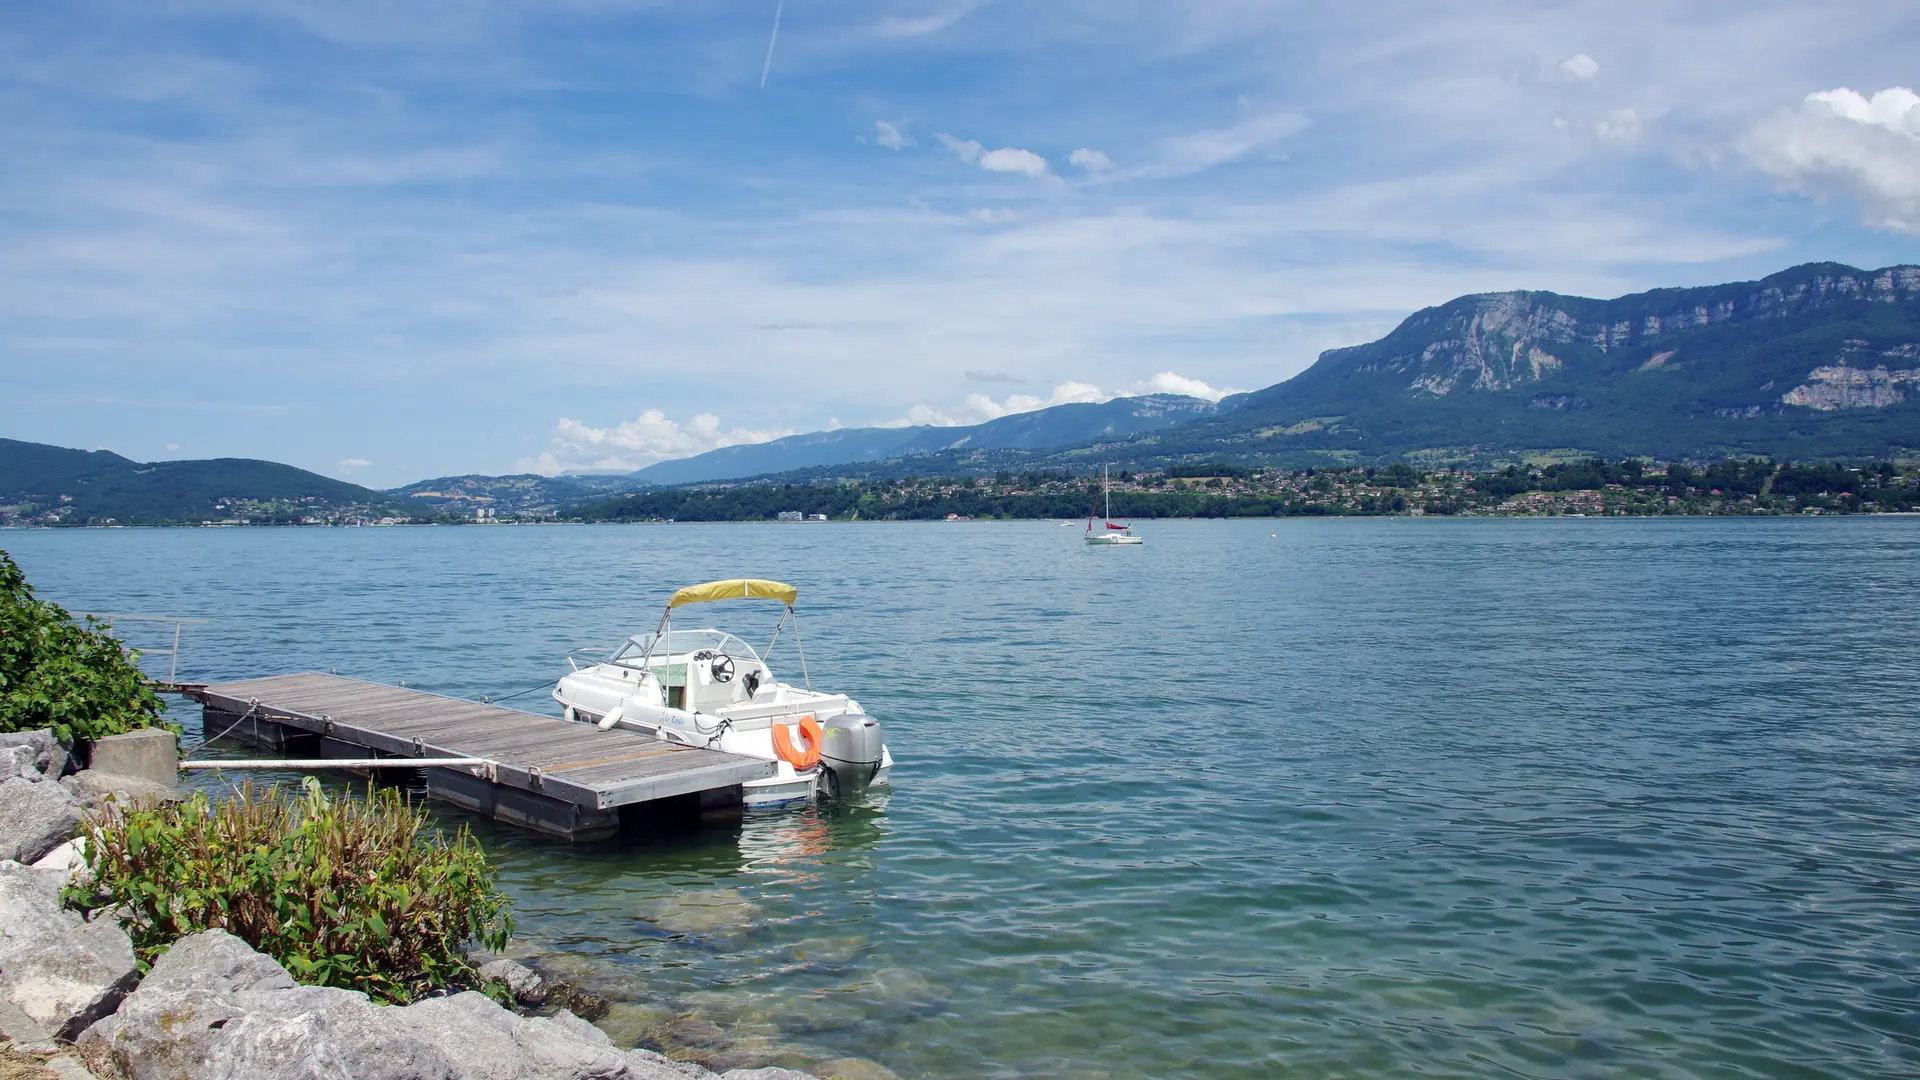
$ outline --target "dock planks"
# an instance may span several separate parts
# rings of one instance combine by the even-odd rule
[[[673,745],[627,730],[600,731],[591,725],[330,674],[300,673],[209,685],[193,694],[206,708],[208,734],[215,734],[241,717],[251,718],[239,733],[252,741],[280,746],[299,734],[320,737],[323,756],[346,756],[361,748],[380,756],[485,758],[494,764],[468,769],[428,768],[429,792],[518,824],[566,836],[603,835],[622,807],[685,796],[727,791],[746,781],[774,774],[775,763],[718,751]]]

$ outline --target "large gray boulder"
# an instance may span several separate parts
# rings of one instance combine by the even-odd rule
[[[220,930],[185,937],[157,960],[144,983],[111,1015],[84,1032],[83,1044],[102,1043],[125,1065],[131,1080],[306,1080],[318,1076],[371,1080],[686,1080],[695,1073],[615,1050],[605,1033],[564,1011],[549,1019],[521,1017],[471,991],[401,1007],[372,1005],[364,995],[345,990],[297,985],[282,966]]]
[[[0,750],[22,747],[28,751],[34,770],[41,776],[48,779],[56,779],[64,772],[69,760],[68,749],[56,739],[50,728],[24,732],[0,733]],[[6,774],[0,770],[0,779],[4,779]]]
[[[478,993],[468,992],[387,1010],[387,1017],[397,1030],[427,1041],[466,1064],[475,1076],[493,1080],[630,1080],[632,1073],[623,1054],[613,1048],[606,1034],[565,1012],[553,1019],[519,1017]]]
[[[81,821],[81,807],[71,794],[58,783],[17,776],[0,783],[0,858],[29,864],[38,860],[73,836]]]
[[[70,1040],[113,1010],[139,979],[130,939],[111,918],[89,922],[60,907],[56,882],[16,862],[0,860],[0,998],[48,1035]]]
[[[156,960],[144,983],[120,1005],[119,1011],[86,1030],[81,1044],[103,1043],[134,1080],[309,1080],[316,1076],[341,1076],[374,1080],[455,1080],[469,1075],[435,1047],[392,1031],[364,995],[335,988],[299,986],[282,966],[223,931],[212,930],[184,937]]]

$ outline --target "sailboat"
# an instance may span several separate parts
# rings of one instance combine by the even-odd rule
[[[1105,514],[1104,529],[1098,532],[1094,531],[1094,517],[1090,509],[1085,540],[1085,544],[1099,546],[1143,545],[1144,538],[1131,533],[1129,525],[1117,525],[1111,521],[1111,494],[1108,467],[1103,464],[1103,491],[1105,498]]]

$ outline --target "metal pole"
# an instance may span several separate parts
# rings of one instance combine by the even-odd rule
[[[173,645],[170,655],[170,662],[169,683],[177,682],[177,665],[181,627],[181,622],[175,619],[174,624]]]
[[[369,758],[367,759],[215,760],[183,761],[178,763],[178,768],[185,771],[219,769],[309,770],[331,768],[415,768],[438,767],[473,767],[494,764],[489,758]]]

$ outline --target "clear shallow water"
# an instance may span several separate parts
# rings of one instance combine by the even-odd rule
[[[899,763],[894,790],[856,807],[748,816],[672,840],[573,848],[483,826],[510,888],[527,948],[575,953],[599,987],[648,1004],[618,1014],[627,1023],[688,1008],[728,1026],[733,1053],[871,1057],[905,1076],[1170,1076],[1877,1077],[1920,1074],[1920,671],[1920,520],[1157,522],[1145,548],[1090,551],[1052,524],[0,532],[43,595],[74,608],[209,616],[187,632],[183,676],[213,679],[325,668],[460,696],[499,695],[551,679],[569,646],[604,646],[653,622],[670,586],[745,573],[798,583],[815,683],[851,692],[882,720]],[[764,633],[770,605],[710,609],[722,625]],[[514,704],[552,711],[542,693]]]

